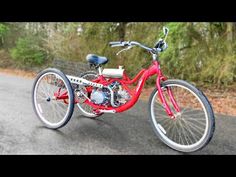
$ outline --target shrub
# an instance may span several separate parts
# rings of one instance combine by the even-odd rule
[[[9,30],[9,28],[4,24],[0,23],[0,44],[1,46],[4,42],[4,38]]]
[[[0,51],[0,68],[5,68],[13,66],[13,62],[9,54],[6,50],[2,49]]]
[[[10,50],[10,54],[12,58],[16,61],[18,65],[23,66],[29,67],[30,66],[37,66],[41,65],[45,63],[47,57],[46,53],[42,47],[40,47],[41,43],[40,39],[38,39],[35,37],[28,36],[26,37],[21,37],[17,40],[16,45],[16,47]]]

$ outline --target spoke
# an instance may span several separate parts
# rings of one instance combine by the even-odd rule
[[[60,101],[55,101],[57,100],[53,101],[51,105],[52,105],[53,112],[52,117],[53,115],[53,120],[58,120],[59,117],[60,120],[61,122],[62,117],[63,119],[66,113],[66,109],[65,111],[66,106],[65,108]]]
[[[181,112],[182,114],[187,112],[186,111],[186,110],[191,108],[188,107],[186,107],[182,109]]]
[[[65,108],[61,107],[63,106],[61,102],[60,101],[56,101],[56,100],[51,103],[51,104],[53,115],[52,113],[53,121],[55,121],[59,122],[56,120],[61,119],[59,120],[60,122],[63,117],[64,119],[65,114]]]
[[[160,123],[162,127],[167,127],[165,126],[169,125],[170,118],[169,120],[169,118],[165,118],[161,120],[156,123]]]
[[[192,143],[187,131],[185,130],[185,126],[182,126],[183,131],[186,138],[187,143],[188,145],[192,144]],[[190,143],[188,141],[189,139]]]
[[[169,126],[167,125],[170,125],[170,120],[166,119],[162,121],[162,125],[163,127],[168,128]]]
[[[189,145],[188,138],[187,139],[186,134],[188,136],[186,133],[185,129],[184,131],[184,127],[181,120],[180,123],[181,126],[180,127],[182,130],[184,137],[184,138],[188,145]]]
[[[173,123],[173,127],[172,125],[173,129],[170,131],[169,135],[170,133],[170,138],[173,142],[176,138],[176,123]],[[168,129],[168,131],[169,131],[169,130]]]
[[[50,95],[49,85],[48,87],[49,83],[48,82],[48,77],[50,76],[46,76],[45,80],[46,80],[45,86],[44,84],[46,90],[49,95]]]
[[[174,142],[179,144],[180,140],[179,136],[178,127],[176,123],[175,122],[173,130],[171,131],[173,134],[173,140]]]
[[[184,115],[194,116],[192,117],[199,115],[205,115],[205,113],[203,112],[197,112],[199,113],[187,114]]]
[[[65,111],[62,107],[61,109],[61,106],[58,105],[60,105],[59,102],[58,100],[58,102],[54,102],[54,106],[53,104],[54,108],[54,110],[55,114],[54,114],[56,119],[58,120],[59,117],[60,121],[59,119],[60,122],[63,118],[64,120],[65,115]]]
[[[67,111],[68,107],[65,107],[65,103],[60,102],[59,101],[57,105],[56,103],[57,106],[56,107],[58,108],[58,112],[62,113],[64,116]]]
[[[46,97],[45,97],[40,94],[39,93],[36,97],[36,99],[38,99],[42,101],[44,101],[48,98]]]
[[[171,118],[170,117],[165,114],[167,113],[163,113],[162,115],[157,113],[158,119],[165,119],[170,120]],[[159,115],[159,116],[158,117],[158,115]]]
[[[175,123],[171,120],[169,120],[167,124],[168,125],[169,125],[166,129],[166,133],[168,131],[175,126]]]
[[[51,123],[53,123],[54,119],[54,114],[55,110],[53,105],[51,103],[50,106],[46,107],[48,108],[47,112],[49,116],[46,117],[47,120]]]
[[[195,108],[195,109],[187,107],[185,110],[187,109],[187,111],[181,113],[185,113],[186,114],[187,113],[188,114],[195,111],[200,111],[200,110]]]
[[[154,109],[159,111],[164,109],[163,106],[161,106],[158,102],[157,105],[154,106]]]
[[[184,120],[184,121],[194,128],[196,129],[194,130],[198,130],[201,131],[201,130],[205,131],[205,129],[199,126],[198,126],[190,121]],[[205,126],[204,125],[204,127],[205,127]]]
[[[196,131],[196,132],[202,136],[203,133],[201,132],[190,124],[185,121],[184,120],[185,125],[189,128],[187,129],[196,136],[197,136],[192,130]],[[198,138],[200,139],[199,136]]]
[[[37,89],[38,93],[40,91],[45,95],[48,97],[49,95],[44,85],[44,83],[40,84],[38,87],[38,91]],[[42,80],[39,82],[44,82]]]
[[[161,108],[165,109],[161,103],[161,101],[159,101],[159,97],[155,99],[155,102],[158,104],[153,106],[155,107],[156,106],[157,106]]]
[[[181,144],[181,140],[182,140],[182,138],[178,128],[177,125],[176,126],[177,127],[176,129],[178,133],[178,136],[179,136],[179,144]],[[176,123],[177,124],[177,123]]]
[[[51,83],[49,84],[48,82],[47,86],[48,92],[51,94],[49,95],[54,94],[54,88],[56,87],[54,83],[55,83],[55,80],[52,80],[56,77],[50,76],[53,78],[50,78]]]
[[[37,99],[37,103],[44,104],[46,104],[46,100],[45,102],[46,99]]]
[[[50,86],[47,82],[45,85],[45,88],[47,92],[48,96],[51,96]]]
[[[190,137],[186,127],[184,124],[186,123],[183,121],[181,121],[182,128],[185,136],[187,138],[185,139],[190,141],[190,143],[187,141],[188,144],[188,145],[193,144],[195,143],[191,140],[191,137]],[[197,141],[196,137],[195,140]],[[192,134],[192,136],[193,136],[193,135]]]
[[[201,117],[205,117],[205,113],[202,113],[202,116],[196,117],[194,116],[196,115],[188,115],[182,114],[182,117],[183,115],[185,119],[193,119],[202,120],[206,120],[207,119]]]
[[[55,112],[55,114],[58,121],[58,117],[60,122],[63,118],[64,120],[65,114],[64,112],[60,112],[60,111],[56,109]],[[62,114],[61,115],[61,113],[62,113]],[[62,118],[62,116],[63,116],[63,117]]]
[[[65,109],[60,106],[58,105],[60,104],[55,104],[55,107],[56,111],[58,114],[60,116],[65,114]]]
[[[204,126],[206,125],[206,123],[205,119],[203,119],[204,121],[199,120],[192,118],[188,118],[186,119],[185,120],[185,121],[190,122],[192,121]]]
[[[202,125],[206,125],[206,119],[202,119],[190,118],[185,118],[184,117],[185,121],[189,122],[192,121],[198,123]]]
[[[192,125],[188,123],[185,122],[186,124],[189,128],[189,130],[192,129],[191,131],[191,133],[193,129],[196,133],[197,133],[202,136],[202,134],[205,132],[202,132],[198,129]]]
[[[191,135],[192,137],[195,141],[196,143],[198,140],[199,139],[201,139],[195,135],[192,131],[190,127],[184,122],[185,125],[187,125],[183,127],[186,127],[186,131],[188,131]],[[188,127],[188,128],[187,129],[187,127]],[[197,138],[198,139],[196,139],[196,138]]]

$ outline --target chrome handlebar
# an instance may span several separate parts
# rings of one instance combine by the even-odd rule
[[[119,41],[111,42],[108,44],[112,47],[126,47],[127,45],[127,48],[123,49],[116,54],[118,55],[122,52],[130,49],[135,46],[138,46],[145,49],[146,50],[152,53],[153,54],[157,54],[166,50],[168,47],[167,43],[165,42],[169,32],[169,29],[167,27],[163,27],[164,39],[158,39],[160,40],[156,43],[154,48],[150,48],[138,42],[134,41]]]
[[[163,27],[164,39],[159,39],[157,43],[156,43],[154,48],[151,48],[139,43],[140,42],[132,41],[119,41],[111,42],[108,44],[112,47],[126,47],[127,45],[127,48],[121,50],[116,54],[118,55],[122,52],[130,49],[134,47],[134,46],[138,46],[152,53],[153,54],[157,54],[166,50],[168,47],[167,43],[165,42],[169,32],[169,29],[167,27]]]
[[[166,42],[163,42],[163,45],[161,47],[153,48],[148,47],[138,42],[134,41],[114,41],[116,42],[111,42],[109,43],[111,47],[126,47],[127,45],[127,48],[121,50],[115,55],[119,55],[122,52],[130,49],[136,46],[138,46],[154,54],[156,54],[162,52],[167,49],[168,46],[167,46]]]
[[[136,46],[140,46],[140,47],[145,49],[149,51],[152,51],[152,49],[135,41],[117,41],[115,42],[111,42],[108,44],[112,47],[127,47],[125,46],[131,47],[132,45],[132,47]]]

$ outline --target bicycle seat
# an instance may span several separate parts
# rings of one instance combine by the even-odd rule
[[[106,57],[98,56],[93,54],[89,54],[86,56],[86,60],[90,63],[96,65],[105,64],[109,61],[108,60]]]

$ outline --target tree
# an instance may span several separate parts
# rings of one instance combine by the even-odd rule
[[[118,24],[118,28],[117,28],[119,36],[119,40],[122,41],[124,41],[126,33],[126,24],[127,26],[128,22],[119,22]]]

